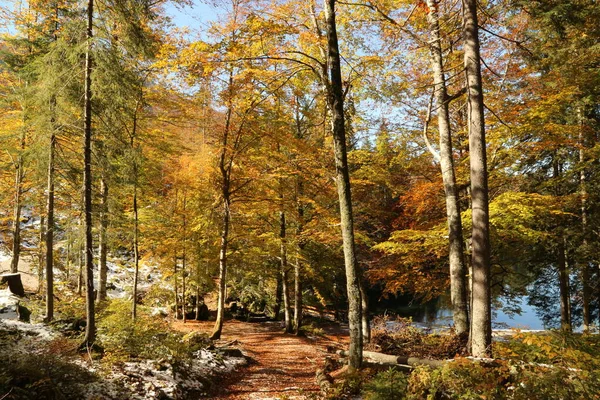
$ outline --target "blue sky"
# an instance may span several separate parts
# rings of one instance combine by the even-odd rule
[[[219,13],[218,9],[199,0],[193,0],[191,6],[177,6],[172,2],[167,3],[165,10],[168,16],[170,16],[174,25],[179,28],[189,28],[191,32],[195,32],[202,31],[207,24],[217,19]],[[0,33],[14,33],[12,24],[10,20],[4,20],[0,13]],[[11,11],[16,7],[16,3],[11,0],[0,0],[0,7],[6,8]]]
[[[174,25],[179,28],[189,28],[192,32],[200,30],[208,23],[217,19],[219,13],[216,8],[198,0],[193,0],[192,6],[177,6],[170,2],[165,6],[166,14],[171,17]]]

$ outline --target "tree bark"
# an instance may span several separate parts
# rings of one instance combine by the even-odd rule
[[[362,281],[360,283],[361,305],[361,319],[362,337],[362,341],[363,345],[370,343],[371,338],[371,334],[369,306],[368,298],[365,287]]]
[[[186,323],[187,321],[187,309],[186,305],[187,301],[186,296],[186,249],[186,232],[187,228],[186,211],[186,193],[184,190],[183,207],[183,227],[182,232],[183,236],[182,240],[183,244],[182,255],[182,306],[183,322]]]
[[[134,273],[132,307],[132,317],[134,321],[137,316],[137,303],[139,268],[139,224],[137,190],[137,167],[134,167],[135,172],[134,181],[133,205],[134,221],[134,234],[133,241],[134,263]]]
[[[55,185],[54,181],[55,173],[55,158],[56,136],[54,130],[54,115],[51,118],[51,131],[49,147],[49,153],[47,179],[47,204],[46,213],[47,225],[45,235],[45,242],[46,254],[45,258],[46,264],[46,311],[45,322],[50,322],[53,320],[54,306],[54,289],[53,266],[53,248],[55,223],[54,218],[54,205]],[[50,102],[55,104],[54,97]],[[52,114],[54,111],[52,105]]]
[[[565,255],[566,251],[564,238],[560,236],[557,251],[557,263],[559,275],[560,302],[561,320],[561,329],[568,332],[572,331],[571,319],[569,305],[570,292],[569,283],[569,275]]]
[[[101,202],[100,206],[101,210],[100,218],[99,249],[99,280],[98,303],[107,300],[107,275],[108,271],[107,264],[107,259],[108,245],[107,241],[108,221],[108,206],[109,186],[105,176],[103,176],[101,180],[101,186],[100,190],[101,194]]]
[[[328,85],[327,95],[328,105],[330,109],[336,168],[336,183],[338,192],[345,267],[349,308],[348,314],[350,338],[348,364],[349,371],[354,372],[360,368],[362,359],[361,301],[358,269],[355,251],[353,219],[349,171],[347,159],[345,123],[344,118],[344,100],[340,58],[336,23],[335,0],[325,0],[325,10],[328,50],[328,71],[330,83]]]
[[[583,331],[588,333],[591,325],[591,318],[590,305],[592,292],[590,282],[590,265],[588,257],[588,231],[587,190],[586,179],[585,156],[585,142],[583,116],[584,115],[580,107],[577,111],[579,123],[579,147],[580,187],[580,202],[581,218],[582,246],[583,250],[581,264],[581,275],[583,290],[582,296],[583,298]]]
[[[177,256],[176,251],[174,257],[173,274],[173,278],[175,306],[175,319],[177,320],[179,317],[179,299],[178,278],[178,273]]]
[[[296,244],[296,258],[294,268],[294,327],[296,335],[301,335],[302,320],[303,314],[302,279],[302,256],[304,245],[303,238],[301,237],[304,224],[304,207],[300,199],[304,192],[304,188],[302,178],[298,175],[297,182],[296,198],[297,208],[297,215]]]
[[[45,231],[46,220],[44,214],[40,218],[39,236],[38,255],[38,293],[42,294],[42,288],[45,287],[44,283],[45,263],[45,250],[44,245],[46,236]],[[68,279],[68,272],[67,274],[67,281]],[[68,253],[68,247],[67,249],[67,255]]]
[[[221,176],[221,192],[223,208],[223,212],[220,249],[219,256],[219,276],[217,312],[217,316],[214,328],[210,338],[215,340],[220,338],[224,321],[224,314],[226,290],[227,262],[228,237],[230,220],[231,192],[231,167],[233,162],[232,158],[227,161],[228,144],[233,112],[233,106],[232,102],[233,94],[233,72],[229,71],[228,94],[228,104],[219,159],[219,169]]]
[[[77,288],[77,292],[78,296],[81,296],[82,294],[84,282],[83,273],[83,262],[84,264],[83,257],[83,244],[80,238],[80,242],[78,250],[78,267]]]
[[[467,291],[467,270],[464,260],[463,236],[458,193],[455,176],[448,99],[445,75],[443,69],[443,55],[441,43],[438,8],[438,0],[427,0],[429,12],[428,19],[431,36],[430,47],[431,64],[434,77],[434,94],[438,120],[440,151],[440,161],[446,201],[447,221],[449,236],[449,261],[451,296],[451,300],[453,312],[454,327],[457,334],[462,335],[468,334],[469,327]]]
[[[282,276],[280,268],[280,262],[277,266],[276,281],[276,285],[275,302],[273,311],[275,320],[279,320],[282,300],[283,295],[283,291]]]
[[[559,289],[561,320],[561,329],[568,332],[572,331],[570,305],[569,269],[567,263],[567,258],[566,239],[563,233],[561,233],[558,238],[557,249],[557,266],[559,281]],[[558,180],[560,177],[560,168],[558,158],[555,151],[553,158],[553,177],[555,182],[554,189],[554,196],[561,196],[561,189]]]
[[[282,279],[282,285],[284,309],[285,332],[290,334],[293,330],[293,325],[291,309],[291,303],[289,290],[288,273],[287,251],[286,222],[285,213],[282,209],[279,214],[280,220],[280,271]]]
[[[473,270],[471,348],[472,354],[477,357],[491,357],[491,313],[490,268],[489,212],[488,195],[488,187],[484,108],[480,60],[480,47],[478,33],[477,0],[463,0],[464,68],[465,66],[468,100],[469,122],[469,148],[472,206],[472,266]]]
[[[214,328],[210,338],[214,340],[220,339],[224,320],[224,308],[226,283],[227,265],[227,257],[228,237],[230,217],[229,184],[228,179],[227,182],[226,189],[224,189],[224,196],[223,203],[224,211],[222,223],[221,242],[219,257],[219,275],[217,312],[217,316]]]
[[[84,340],[82,346],[86,347],[92,345],[95,340],[96,335],[95,314],[93,268],[92,206],[91,146],[92,130],[92,93],[91,84],[92,62],[93,14],[93,0],[88,0],[87,15],[87,28],[86,32],[87,46],[85,56],[85,84],[84,107],[84,183],[85,245],[86,291],[86,327]]]
[[[20,256],[21,246],[21,223],[22,201],[23,190],[24,168],[24,158],[23,153],[25,149],[25,131],[23,130],[21,137],[21,151],[15,164],[15,199],[13,219],[13,240],[11,266],[11,273],[17,273]]]

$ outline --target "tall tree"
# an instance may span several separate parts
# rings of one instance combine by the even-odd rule
[[[464,60],[468,100],[470,175],[471,181],[472,227],[472,307],[471,330],[471,351],[474,356],[479,357],[491,356],[491,301],[490,278],[490,253],[488,183],[485,127],[484,114],[483,89],[481,74],[481,66],[479,32],[476,0],[462,0],[463,12]]]
[[[86,280],[86,327],[83,346],[89,346],[93,344],[96,336],[94,286],[92,220],[92,184],[91,165],[92,161],[91,152],[92,130],[92,62],[93,21],[94,11],[94,0],[88,0],[87,7],[86,45],[85,60],[84,124],[83,150],[84,156],[84,220],[85,242],[84,250],[85,258]]]
[[[347,285],[347,292],[349,307],[348,315],[350,336],[349,356],[348,361],[349,370],[354,371],[361,367],[362,359],[361,297],[359,281],[359,273],[354,240],[354,229],[349,170],[348,165],[346,143],[346,127],[344,113],[344,98],[336,20],[335,0],[325,0],[325,17],[327,37],[328,74],[329,78],[327,94],[328,105],[331,113],[331,130],[333,135],[336,171],[336,179],[339,201],[341,228]]]
[[[446,86],[438,9],[438,0],[427,0],[429,29],[431,38],[430,43],[430,55],[434,81],[435,110],[437,111],[440,149],[439,156],[446,201],[446,208],[449,237],[449,256],[451,304],[452,302],[454,326],[457,334],[461,335],[468,334],[469,326],[467,292],[467,285],[466,278],[468,274],[464,259],[464,252],[462,228],[458,191],[456,184],[453,155],[451,128],[449,110],[449,98]]]

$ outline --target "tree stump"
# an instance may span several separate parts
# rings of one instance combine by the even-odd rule
[[[4,274],[0,276],[0,284],[7,283],[9,288],[10,292],[17,296],[21,297],[25,295],[24,288],[22,282],[20,273],[13,273],[11,274]]]

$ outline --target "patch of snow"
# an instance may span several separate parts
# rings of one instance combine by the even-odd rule
[[[11,255],[6,251],[5,250],[0,248],[0,262],[10,261],[12,259],[12,255]]]
[[[0,327],[14,330],[18,330],[27,334],[31,336],[36,336],[40,339],[47,341],[51,340],[57,337],[58,334],[50,329],[49,327],[43,324],[32,324],[23,322],[16,320],[2,320],[1,322],[3,326],[0,325]]]

